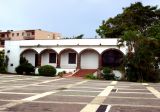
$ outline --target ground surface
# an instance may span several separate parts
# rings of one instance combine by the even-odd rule
[[[160,83],[142,83],[124,82],[108,81],[86,80],[78,78],[59,78],[30,76],[10,75],[0,75],[0,112],[106,112],[160,112]]]

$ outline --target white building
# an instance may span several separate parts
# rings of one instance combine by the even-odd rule
[[[96,69],[107,66],[116,67],[114,66],[119,66],[123,60],[122,59],[124,54],[126,54],[126,48],[124,47],[118,48],[117,43],[117,39],[61,39],[59,40],[28,40],[10,41],[6,41],[5,46],[5,53],[8,57],[9,59],[8,72],[15,73],[15,68],[19,65],[19,61],[20,57],[21,56],[25,57],[32,65],[36,67],[38,66],[47,65],[51,65],[58,68],[65,69]]]

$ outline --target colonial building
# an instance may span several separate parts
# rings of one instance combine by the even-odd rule
[[[23,30],[17,31],[9,30],[5,32],[2,32],[1,30],[0,35],[0,47],[3,47],[5,43],[5,40],[49,40],[56,39],[60,39],[61,35],[58,33],[54,32],[50,32],[39,29],[35,30]]]
[[[11,41],[6,41],[5,48],[5,53],[8,57],[9,59],[8,72],[15,73],[15,68],[19,65],[19,61],[20,57],[21,56],[25,57],[32,65],[36,67],[38,66],[47,65],[51,65],[57,68],[66,69],[76,70],[77,69],[96,69],[107,66],[113,67],[113,68],[118,66],[122,63],[124,54],[126,54],[126,48],[124,47],[119,48],[117,45],[117,39],[61,39],[57,40],[31,40]]]

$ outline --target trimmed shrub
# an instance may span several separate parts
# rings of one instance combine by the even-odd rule
[[[106,80],[115,80],[115,75],[113,74],[111,69],[107,67],[106,66],[103,70],[103,78]]]
[[[84,78],[89,79],[97,79],[97,77],[92,74],[88,74],[84,76],[86,77]]]
[[[24,73],[29,75],[35,72],[33,71],[35,70],[33,66],[31,66],[33,65],[29,63],[25,63],[23,64],[22,64],[17,67],[16,67],[15,71],[16,69],[17,74],[23,74]]]
[[[23,67],[20,65],[16,67],[15,70],[17,74],[23,74]]]
[[[39,73],[39,75],[46,76],[55,76],[57,71],[56,70],[53,66],[49,65],[45,65],[43,66],[42,66],[38,69]]]
[[[33,65],[30,63],[27,62],[29,61],[24,58],[26,57],[20,57],[20,65],[15,68],[15,70],[17,73],[18,74],[25,74],[23,73],[30,75],[30,74],[34,73],[35,69]]]
[[[63,77],[64,74],[66,74],[66,71],[61,71],[63,72],[58,72],[58,76],[61,77]]]

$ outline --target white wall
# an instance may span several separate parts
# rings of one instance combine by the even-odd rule
[[[5,54],[9,57],[9,61],[8,72],[15,73],[15,68],[19,65],[19,61],[20,55],[24,50],[29,49],[33,49],[37,51],[39,53],[45,49],[52,49],[59,53],[63,50],[67,48],[69,48],[73,49],[79,53],[83,50],[86,49],[92,49],[96,50],[100,55],[104,50],[108,49],[113,48],[119,49],[117,46],[117,39],[62,39],[59,40],[26,40],[14,41],[10,41],[10,40],[5,42]],[[85,63],[85,60],[82,60],[82,68],[86,66],[94,66],[94,68],[97,68],[98,64],[98,61],[96,60],[96,56],[93,54],[92,58],[95,58],[93,59],[91,59],[86,57],[87,61],[89,60],[89,63]],[[68,57],[64,54],[62,57],[61,64],[61,69],[62,67],[67,68],[76,68],[77,64],[68,64],[68,58],[65,57]],[[33,61],[34,58],[33,57],[29,56],[29,58],[30,62],[34,64],[35,66],[35,60]],[[126,54],[126,48],[124,47],[120,49],[123,53]],[[42,64],[46,64],[48,60],[46,56],[43,62],[42,60]],[[10,50],[10,53],[7,53],[8,50]],[[13,66],[9,66],[12,64],[13,64]],[[91,65],[86,65],[86,64],[90,64]],[[33,55],[32,53],[31,55]],[[38,46],[39,45],[41,46]],[[31,60],[30,58],[31,57]]]
[[[5,55],[7,55],[9,59],[7,71],[8,69],[8,72],[13,73],[15,73],[15,69],[19,64],[19,60],[20,54],[19,50],[20,52],[19,43],[10,41],[6,41],[8,42],[5,42]],[[10,65],[14,64],[13,65],[13,66]],[[11,52],[8,52],[9,51]]]
[[[36,53],[32,51],[28,51],[24,53],[23,56],[24,57],[28,60],[28,62],[32,64],[34,67],[35,65],[35,55]]]
[[[84,69],[97,69],[99,64],[99,60],[98,55],[96,52],[85,52],[81,54],[81,68]]]
[[[60,63],[61,68],[69,68],[69,69],[75,69],[77,67],[77,59],[76,59],[76,64],[70,64],[68,63],[69,62],[69,52],[66,52],[61,54],[61,63]],[[78,58],[76,57],[76,58]]]
[[[55,67],[58,65],[55,63],[49,63],[49,53],[43,53],[41,56],[41,66],[44,65],[51,65]],[[56,60],[57,62],[57,59]]]

